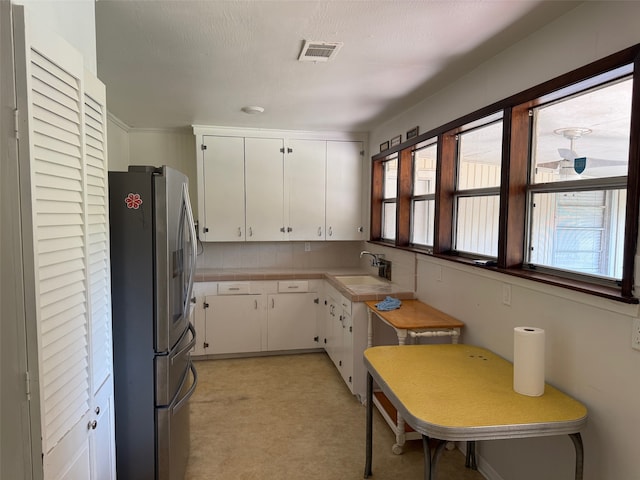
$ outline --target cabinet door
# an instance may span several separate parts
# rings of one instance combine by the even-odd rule
[[[327,141],[326,226],[326,240],[362,240],[362,142],[334,141]]]
[[[314,301],[318,298],[316,293],[293,293],[291,294],[277,294],[268,296],[267,321],[267,347],[268,351],[303,349],[317,348],[318,344],[315,340],[317,335],[316,320],[316,311],[317,305]]]
[[[205,241],[241,241],[245,240],[244,154],[244,139],[240,137],[204,136],[203,141],[204,149],[202,149],[204,201],[203,211],[198,214],[205,219],[200,229],[200,238]]]
[[[223,354],[257,352],[262,351],[262,333],[265,315],[264,300],[262,295],[221,295],[219,296],[207,296],[205,300],[209,307],[205,309],[206,321],[206,341],[209,345],[209,354]]]
[[[245,185],[246,207],[246,241],[272,241],[283,240],[285,236],[285,230],[283,210],[284,192],[284,139],[254,138],[245,138]]]
[[[326,153],[326,141],[320,140],[292,140],[289,144],[292,151],[285,156],[285,186],[287,197],[285,204],[288,209],[288,220],[287,225],[288,239],[294,241],[325,240],[325,175]]]
[[[341,362],[341,368],[340,372],[345,382],[353,394],[353,362],[354,358],[353,353],[353,338],[352,319],[350,314],[344,311],[343,310],[341,323],[342,331]]]
[[[192,356],[198,356],[210,353],[206,339],[206,296],[213,295],[217,292],[217,282],[194,282],[193,293],[196,299],[195,305],[193,306],[192,323],[196,332],[196,343],[191,353]]]
[[[326,331],[325,348],[329,356],[337,368],[339,368],[339,358],[342,342],[342,334],[340,318],[340,311],[339,302],[334,297],[329,294],[327,297],[327,314],[325,326]]]

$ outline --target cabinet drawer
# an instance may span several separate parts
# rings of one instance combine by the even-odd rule
[[[278,293],[295,292],[301,292],[303,293],[308,292],[308,280],[301,280],[297,281],[278,281]]]
[[[234,295],[249,294],[250,282],[220,282],[218,285],[218,295]]]

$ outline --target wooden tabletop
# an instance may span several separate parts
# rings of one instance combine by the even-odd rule
[[[417,330],[424,329],[459,328],[464,327],[464,323],[418,300],[411,299],[407,300],[402,300],[402,304],[398,309],[386,311],[381,311],[376,308],[376,304],[380,301],[369,301],[365,302],[367,307],[394,327],[398,329]]]
[[[513,389],[513,364],[484,348],[461,344],[432,345],[380,346],[367,349],[364,354],[365,365],[382,390],[408,423],[417,431],[428,436],[445,440],[473,440],[528,437],[576,433],[586,424],[587,410],[582,404],[548,384],[542,396],[532,397],[516,393]]]

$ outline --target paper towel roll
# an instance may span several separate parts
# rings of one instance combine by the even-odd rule
[[[544,393],[545,381],[545,330],[533,327],[516,327],[514,330],[514,368],[513,387],[516,392],[530,396],[539,396]]]

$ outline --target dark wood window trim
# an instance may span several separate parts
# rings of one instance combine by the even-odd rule
[[[372,156],[371,215],[370,242],[475,266],[472,259],[458,255],[452,248],[456,145],[455,135],[462,127],[499,111],[503,111],[503,160],[501,173],[499,242],[497,264],[489,267],[479,267],[507,274],[627,303],[639,303],[633,292],[635,260],[640,210],[640,44],[638,44],[524,91],[424,133],[385,152]],[[526,227],[526,209],[530,131],[529,110],[534,107],[584,90],[586,86],[602,83],[609,71],[612,78],[620,75],[619,69],[633,64],[634,79],[631,122],[623,269],[622,279],[618,286],[607,286],[523,268]],[[438,137],[435,208],[434,243],[433,249],[411,244],[411,200],[413,176],[412,165],[412,154],[417,145],[434,137]],[[382,241],[381,234],[383,161],[398,152],[398,198],[395,242]]]

